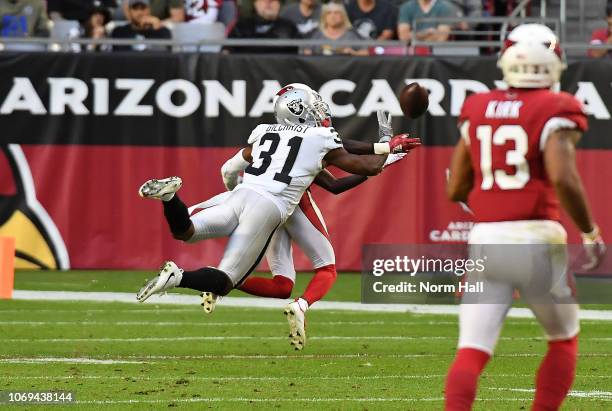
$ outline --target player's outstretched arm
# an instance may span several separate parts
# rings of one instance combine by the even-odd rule
[[[252,161],[251,152],[251,147],[249,146],[241,150],[223,164],[221,168],[221,173],[224,184],[227,190],[231,191],[240,183],[240,173],[244,171]]]
[[[447,186],[447,196],[451,201],[460,202],[467,202],[469,194],[473,187],[473,181],[474,177],[472,168],[470,152],[465,140],[462,137],[456,145],[451,161],[450,170]]]
[[[555,190],[562,206],[582,233],[591,233],[595,228],[590,211],[580,176],[577,169],[575,159],[575,145],[581,137],[581,132],[574,130],[559,130],[552,133],[546,142],[544,150],[544,161],[548,178]]]
[[[333,174],[326,170],[322,170],[317,176],[314,181],[315,184],[336,195],[349,190],[359,185],[367,180],[367,176],[357,175],[352,175],[337,179]]]
[[[342,139],[342,143],[346,151],[352,154],[360,155],[375,154],[374,143],[360,141],[348,139]]]
[[[387,154],[391,151],[389,145],[387,143],[392,139],[394,134],[391,122],[392,117],[389,111],[383,110],[377,110],[377,117],[379,133],[379,139],[378,143],[368,143],[360,141],[347,139],[343,139],[343,143],[344,147],[349,153],[361,155],[368,154]]]
[[[369,143],[347,139],[342,139],[343,146],[348,153],[358,155],[379,154],[383,155],[393,153],[408,152],[414,148],[420,146],[420,138],[411,138],[406,134],[401,134],[391,138],[389,142]]]
[[[371,176],[379,174],[382,171],[387,155],[359,155],[351,154],[343,148],[336,148],[327,153],[324,158],[327,164],[336,166],[341,169],[349,173],[364,176]]]

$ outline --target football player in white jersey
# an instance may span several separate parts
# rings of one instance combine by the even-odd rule
[[[335,255],[323,217],[308,189],[294,212],[284,225],[275,231],[266,253],[266,258],[272,274],[272,278],[265,278],[257,276],[250,276],[240,285],[239,289],[250,294],[264,297],[285,299],[290,297],[295,283],[296,272],[293,264],[292,249],[292,241],[296,242],[312,263],[315,273],[302,295],[286,306],[284,312],[288,320],[290,331],[290,343],[298,350],[303,349],[306,341],[305,322],[305,313],[307,309],[326,295],[333,285],[336,279]],[[367,177],[353,175],[337,179],[324,169],[315,179],[313,183],[335,194],[340,194],[366,181]],[[241,174],[250,164],[243,158],[242,149],[236,155],[228,160],[222,167],[221,172],[224,184],[230,192],[238,183]],[[378,114],[380,142],[387,142],[393,137],[390,114],[381,110]],[[202,293],[203,305],[205,313],[212,313],[218,297],[211,293]],[[375,152],[372,143],[353,142],[349,141],[349,151],[354,148],[363,151]],[[389,154],[384,167],[401,160],[406,154]],[[193,207],[193,209],[205,208],[211,205],[210,201]],[[307,85],[293,83],[293,87],[310,89]]]
[[[192,271],[183,271],[171,260],[163,264],[157,277],[145,284],[137,294],[137,300],[143,302],[152,295],[177,287],[183,287],[223,296],[242,283],[260,261],[274,232],[293,212],[305,191],[325,166],[334,165],[347,172],[362,175],[376,175],[381,171],[389,152],[407,152],[417,144],[419,139],[410,139],[405,135],[396,136],[386,143],[386,154],[358,155],[351,154],[345,150],[335,130],[326,126],[330,121],[328,106],[314,92],[291,87],[282,89],[275,105],[278,124],[262,124],[256,127],[248,138],[249,147],[243,152],[244,156],[251,164],[245,171],[244,181],[233,190],[221,204],[206,209],[190,218],[188,210],[176,193],[183,183],[179,177],[149,180],[140,187],[139,193],[142,197],[161,200],[164,208],[164,214],[174,238],[188,242],[226,236],[230,237],[218,267],[206,267]]]

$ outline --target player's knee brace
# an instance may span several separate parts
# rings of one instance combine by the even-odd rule
[[[218,269],[211,267],[205,267],[198,270],[192,271],[187,271],[183,272],[183,276],[179,287],[189,288],[205,292],[211,292],[218,295],[225,296],[235,287],[231,278],[226,273]]]

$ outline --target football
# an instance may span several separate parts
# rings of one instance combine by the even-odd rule
[[[416,118],[424,114],[428,107],[428,91],[417,83],[416,82],[409,84],[403,88],[399,95],[400,106],[405,116],[409,118]]]

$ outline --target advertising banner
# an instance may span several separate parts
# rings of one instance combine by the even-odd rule
[[[218,264],[225,240],[185,244],[172,239],[159,203],[139,198],[137,188],[149,178],[179,175],[185,183],[179,194],[188,206],[224,191],[219,167],[242,146],[256,124],[274,121],[272,99],[283,83],[303,82],[318,90],[331,107],[334,126],[343,138],[370,141],[377,140],[376,109],[388,109],[394,116],[394,130],[423,138],[424,145],[401,162],[352,190],[337,196],[315,187],[312,194],[325,219],[334,246],[339,270],[360,270],[362,244],[464,243],[472,223],[470,215],[445,198],[445,171],[458,136],[456,121],[461,106],[467,95],[500,86],[501,75],[492,58],[316,57],[235,55],[86,53],[82,54],[34,53],[17,54],[1,53],[0,66],[0,234],[16,237],[18,267],[101,269],[152,269],[168,258],[188,269]],[[578,162],[595,217],[605,233],[612,233],[612,191],[604,187],[612,178],[610,115],[612,108],[612,61],[572,61],[560,86],[583,102],[589,117],[589,130],[579,144]],[[403,117],[396,97],[403,86],[416,80],[430,91],[429,112],[415,121]],[[295,251],[296,269],[311,270],[311,264],[299,250]],[[577,233],[568,221],[564,221],[572,242],[578,242]]]

